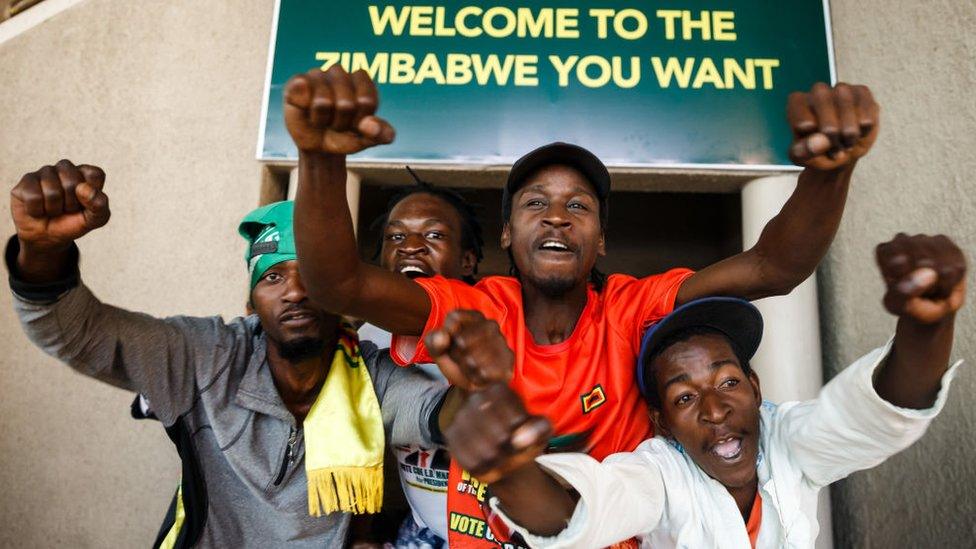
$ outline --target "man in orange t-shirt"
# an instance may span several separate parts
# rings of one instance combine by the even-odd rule
[[[403,337],[424,335],[444,325],[443,340],[464,331],[465,315],[449,316],[454,308],[474,309],[497,322],[517,358],[514,372],[482,371],[464,362],[464,341],[433,341],[437,349],[458,349],[458,361],[440,360],[448,379],[462,389],[477,388],[492,380],[508,379],[532,410],[546,414],[560,435],[587,434],[586,439],[556,437],[555,446],[585,447],[596,457],[632,448],[650,434],[650,423],[634,388],[633,373],[642,329],[680,304],[706,295],[729,295],[752,299],[787,293],[811,274],[829,246],[840,221],[853,168],[874,142],[878,129],[878,108],[866,86],[816,84],[809,92],[790,95],[788,118],[795,137],[789,155],[804,168],[794,193],[751,249],[696,272],[677,270],[640,279],[624,275],[605,277],[595,269],[597,258],[605,254],[605,230],[611,177],[598,157],[578,146],[558,142],[536,149],[515,163],[504,188],[502,247],[510,253],[515,277],[487,277],[472,287],[437,277],[411,280],[360,261],[345,193],[345,155],[394,140],[394,128],[374,114],[378,106],[377,89],[365,71],[348,74],[336,64],[327,71],[313,70],[290,79],[284,92],[285,123],[299,151],[299,182],[295,214],[296,240],[302,276],[313,299],[331,312],[360,318],[398,335],[395,356],[402,362],[430,360],[424,344],[417,341],[415,350]],[[450,539],[452,546],[493,539],[482,517],[451,511],[449,527],[464,538]],[[465,476],[451,486],[483,498],[484,487]]]

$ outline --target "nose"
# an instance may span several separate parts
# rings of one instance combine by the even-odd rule
[[[426,242],[422,235],[416,234],[410,234],[405,237],[403,241],[398,244],[396,248],[396,252],[398,256],[410,256],[419,254],[427,251],[427,247]]]
[[[552,227],[567,227],[572,223],[565,207],[555,204],[549,206],[543,218],[543,224]]]
[[[716,424],[724,423],[730,414],[732,409],[721,395],[713,391],[708,391],[701,396],[699,410],[701,420],[707,423]]]
[[[307,299],[307,292],[299,276],[288,276],[284,283],[285,285],[284,292],[282,295],[282,300],[292,303],[301,303]]]

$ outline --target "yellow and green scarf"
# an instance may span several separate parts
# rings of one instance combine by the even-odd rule
[[[383,497],[384,428],[380,408],[369,373],[361,355],[355,330],[344,323],[340,332],[334,357],[324,384],[303,425],[306,445],[305,465],[308,482],[309,513],[314,516],[336,512],[365,513],[377,513],[381,509]]]

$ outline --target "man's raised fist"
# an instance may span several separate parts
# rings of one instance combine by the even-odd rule
[[[886,309],[892,314],[926,324],[936,323],[955,313],[963,304],[965,296],[965,284],[966,262],[962,251],[947,236],[909,235],[899,233],[891,241],[878,245],[876,249],[877,260],[887,288],[883,301]]]
[[[36,249],[55,249],[62,248],[89,232],[106,224],[110,216],[108,197],[103,191],[105,172],[98,167],[89,165],[75,165],[67,160],[62,160],[53,166],[45,166],[37,171],[25,174],[11,192],[11,213],[20,242]]]
[[[293,77],[287,82],[284,93],[284,118],[288,131],[299,150],[308,153],[316,152],[343,155],[353,154],[374,145],[392,143],[396,132],[386,121],[373,115],[379,106],[377,90],[372,80],[364,70],[357,71],[350,75],[340,65],[334,65],[324,72],[317,68]]]
[[[468,391],[479,389],[491,383],[498,382],[507,383],[513,376],[514,354],[509,347],[496,322],[488,319],[479,311],[458,309],[448,313],[441,328],[428,334],[425,341],[429,353],[450,383]]]
[[[546,449],[552,434],[551,424],[544,417],[528,415],[520,398],[504,383],[494,383],[483,390],[471,394],[455,415],[453,423],[443,432],[451,454],[461,467],[483,482],[490,483],[529,463]]]
[[[816,83],[808,93],[794,92],[788,98],[787,117],[794,136],[789,152],[790,159],[797,165],[823,171],[838,169],[851,165],[859,158],[867,154],[876,139],[879,128],[879,108],[867,86],[839,83],[832,88],[824,83]]]

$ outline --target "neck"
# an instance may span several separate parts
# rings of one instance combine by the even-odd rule
[[[268,351],[268,360],[275,385],[283,402],[299,424],[303,422],[315,401],[326,379],[336,347],[337,339],[333,334],[325,343],[321,354],[294,362],[281,357],[276,344],[269,340]]]
[[[734,488],[726,486],[726,488],[735,501],[744,521],[748,522],[756,495],[758,488],[758,475],[753,480],[743,486]]]
[[[535,342],[544,345],[558,344],[568,339],[572,334],[574,330],[587,301],[587,284],[585,280],[561,296],[553,296],[545,294],[536,287],[523,281],[522,288],[523,305],[526,325]]]

